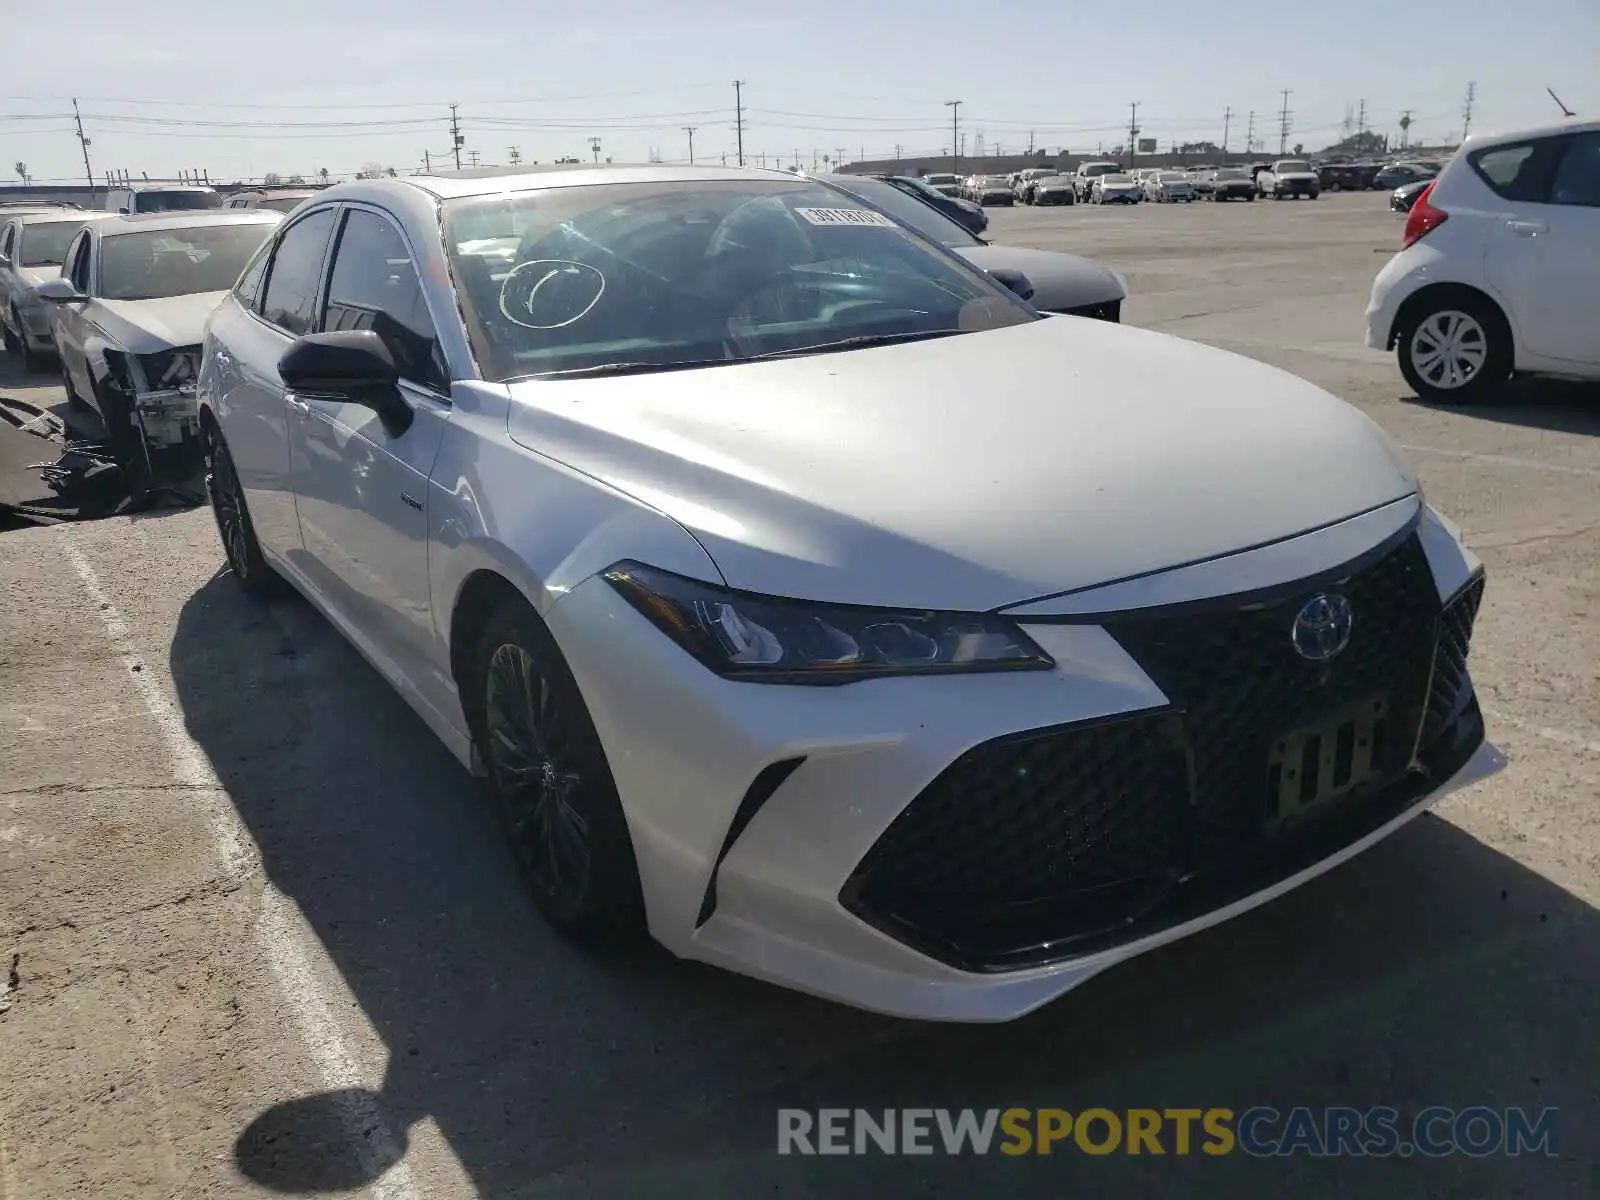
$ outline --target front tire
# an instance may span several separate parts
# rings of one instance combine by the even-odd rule
[[[8,339],[18,357],[21,368],[25,374],[30,375],[37,371],[40,365],[38,357],[29,343],[27,329],[14,305],[11,309],[11,323],[17,332]]]
[[[1471,295],[1454,294],[1426,304],[1407,319],[1398,336],[1397,353],[1402,376],[1423,401],[1445,405],[1475,404],[1493,395],[1510,376],[1514,359],[1509,330],[1502,315],[1488,302]]]
[[[255,601],[268,599],[282,591],[282,580],[266,562],[252,524],[236,467],[220,430],[213,419],[202,419],[202,441],[206,467],[205,484],[227,560],[240,588]]]
[[[644,917],[635,857],[618,793],[601,742],[576,682],[552,636],[530,607],[519,599],[503,602],[484,622],[476,639],[470,688],[474,734],[489,774],[488,783],[507,839],[536,905],[555,930],[587,943],[640,929]]]

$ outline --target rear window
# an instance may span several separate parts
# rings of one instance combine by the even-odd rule
[[[138,212],[205,210],[223,207],[223,200],[220,194],[208,191],[188,190],[149,190],[135,193],[134,203]]]
[[[1560,139],[1548,138],[1526,142],[1490,147],[1471,154],[1468,161],[1477,175],[1501,198],[1512,201],[1540,203],[1547,199],[1554,166],[1559,159]]]

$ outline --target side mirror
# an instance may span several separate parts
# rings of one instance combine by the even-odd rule
[[[1010,268],[995,268],[989,272],[991,276],[1006,287],[1023,300],[1029,300],[1034,294],[1035,289],[1030,280],[1022,271]]]
[[[34,295],[45,302],[57,304],[70,304],[84,302],[89,298],[78,291],[74,285],[67,279],[59,277],[45,281],[34,287]]]
[[[391,352],[380,336],[369,329],[311,334],[297,339],[278,361],[279,376],[290,390],[309,395],[335,396],[370,408],[377,413],[391,435],[409,428],[414,414],[398,390],[399,371]]]

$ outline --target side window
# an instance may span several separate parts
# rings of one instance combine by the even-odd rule
[[[313,326],[316,301],[327,244],[335,221],[336,210],[330,208],[317,211],[292,225],[280,238],[270,266],[260,311],[265,320],[296,336],[310,332]]]
[[[241,306],[252,312],[257,311],[260,297],[261,284],[265,275],[273,244],[273,239],[269,238],[256,253],[252,260],[246,266],[234,288],[234,296]]]
[[[1560,138],[1548,138],[1494,147],[1474,153],[1469,160],[1476,173],[1501,198],[1515,202],[1542,203],[1547,201],[1551,175],[1561,149]]]
[[[362,209],[350,209],[335,251],[323,330],[373,330],[389,346],[403,379],[443,391],[448,389],[448,379],[415,264],[404,239],[391,221]]]
[[[1569,139],[1564,156],[1556,172],[1551,192],[1551,203],[1561,205],[1600,208],[1600,133],[1591,132],[1574,136]]]
[[[8,224],[0,238],[0,254],[9,258],[13,256],[13,247],[16,224]]]
[[[80,293],[88,294],[91,238],[86,230],[77,236],[75,248],[70,251],[66,259],[67,264],[66,273],[68,279]]]

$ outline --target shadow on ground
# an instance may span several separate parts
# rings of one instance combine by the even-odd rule
[[[390,1053],[377,1104],[397,1133],[430,1115],[482,1195],[1062,1195],[1072,1185],[1102,1194],[1593,1195],[1600,1040],[1594,997],[1600,969],[1600,920],[1593,909],[1441,820],[1426,816],[1349,866],[1247,917],[1109,972],[1032,1017],[1003,1027],[925,1026],[863,1014],[671,958],[655,948],[595,957],[552,936],[524,897],[476,789],[410,711],[307,604],[292,599],[257,608],[222,574],[194,595],[180,617],[170,665],[189,731],[207,753],[260,847],[270,879],[299,906]],[[1467,1160],[1190,1157],[1088,1156],[1066,1146],[1047,1158],[781,1158],[774,1154],[777,1107],[1245,1107],[1391,1104],[1407,1114],[1431,1104],[1562,1108],[1559,1156]],[[393,1156],[345,1141],[346,1117],[373,1096],[287,1095],[240,1133],[235,1155],[242,1173],[283,1192],[335,1191],[371,1178]]]
[[[1404,401],[1415,406],[1459,415],[1487,422],[1546,429],[1558,432],[1600,436],[1600,383],[1525,377],[1514,379],[1493,402],[1462,406],[1430,404],[1413,395],[1408,395]]]

